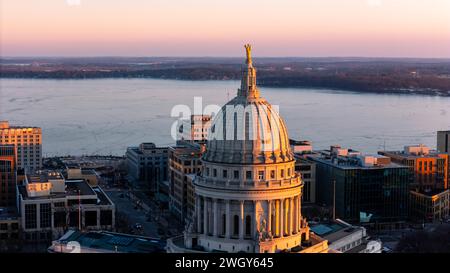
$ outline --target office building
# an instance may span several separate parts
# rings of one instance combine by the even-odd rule
[[[303,189],[302,199],[302,203],[306,204],[315,203],[316,199],[316,164],[312,161],[307,159],[307,155],[313,154],[312,147],[312,142],[308,141],[298,141],[290,139],[290,145],[293,152],[296,160],[295,167],[296,172],[300,173],[302,180],[304,184]]]
[[[178,131],[178,140],[186,141],[191,142],[197,142],[204,143],[207,139],[208,135],[208,131],[211,125],[211,115],[191,115],[191,119],[185,119],[181,120],[181,125]]]
[[[392,161],[409,167],[414,176],[414,180],[412,185],[412,189],[422,190],[444,190],[448,188],[449,154],[441,153],[430,150],[426,145],[413,145],[409,146],[405,146],[403,151],[381,151],[377,153],[391,158]]]
[[[201,168],[201,163],[200,159],[204,150],[204,145],[182,141],[178,141],[176,146],[169,147],[169,207],[171,211],[180,221],[184,222],[187,218],[191,216],[195,201],[193,196],[194,194],[193,184],[194,177],[191,176],[200,172]]]
[[[15,146],[10,144],[11,145],[0,145],[0,207],[17,207],[16,200],[17,200],[16,193],[16,163]]]
[[[328,206],[333,209],[336,217],[354,224],[360,223],[370,225],[376,224],[378,229],[386,225],[402,225],[408,216],[409,185],[411,181],[408,167],[391,162],[389,157],[378,155],[364,155],[357,151],[349,149],[344,149],[339,146],[332,146],[329,150],[325,150],[309,156],[308,159],[316,162],[317,202]]]
[[[16,150],[16,160],[17,168],[25,169],[28,172],[32,172],[38,170],[42,167],[42,128],[34,127],[10,126],[8,121],[0,121],[0,145],[11,144],[15,146]]]
[[[23,184],[18,186],[19,194],[19,205],[21,216],[21,227],[25,240],[40,241],[47,241],[62,236],[68,228],[75,228],[83,230],[114,230],[115,224],[115,207],[112,202],[100,187],[91,187],[85,180],[66,180],[59,172],[49,171],[40,171],[33,174],[28,174]]]
[[[413,190],[410,192],[411,196],[411,203],[410,210],[412,219],[419,222],[423,221],[428,222],[438,222],[448,218],[449,216],[449,207],[450,189],[445,190]]]
[[[144,189],[148,189],[152,194],[166,192],[167,194],[168,168],[168,147],[158,147],[153,143],[142,143],[137,147],[129,147],[126,152],[126,160],[128,168],[128,174],[133,182],[136,184],[142,185]]]
[[[437,150],[442,153],[450,153],[450,130],[448,131],[438,131],[437,134]]]

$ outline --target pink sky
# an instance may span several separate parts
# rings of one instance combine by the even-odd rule
[[[255,56],[354,56],[379,57],[441,57],[450,58],[450,0],[444,0],[244,0],[35,0],[0,0],[0,55],[5,56],[242,56],[242,44],[249,42],[253,44]]]

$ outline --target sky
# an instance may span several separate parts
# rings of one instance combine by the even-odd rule
[[[450,58],[450,0],[244,0],[0,0],[0,56],[11,56],[242,56],[244,43],[252,43],[254,56],[281,57],[293,56],[304,57],[350,56],[365,57],[397,57]]]

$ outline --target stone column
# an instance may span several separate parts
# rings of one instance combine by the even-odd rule
[[[214,223],[214,227],[213,234],[214,236],[218,236],[218,217],[219,219],[218,211],[218,201],[219,200],[215,199],[213,201],[213,210],[214,216],[213,214]]]
[[[201,233],[202,228],[201,227],[201,200],[199,195],[196,195],[196,208],[197,226],[197,233]]]
[[[269,200],[268,203],[268,212],[267,221],[267,225],[266,229],[268,233],[271,233],[272,231],[272,200]]]
[[[295,235],[298,231],[298,206],[297,202],[298,200],[298,196],[296,196],[293,198],[294,204],[294,217],[293,228],[293,232]]]
[[[260,226],[260,224],[258,220],[258,215],[257,211],[258,205],[258,201],[255,200],[254,203],[253,224],[253,229],[251,233],[251,234],[253,237],[254,238],[258,230],[260,230],[259,224]]]
[[[298,198],[297,206],[298,210],[298,229],[300,232],[301,226],[302,217],[301,214],[302,216],[301,211],[301,195],[299,195]]]
[[[294,205],[294,197],[292,197],[288,200],[290,200],[289,207],[290,216],[289,225],[289,235],[292,235],[294,232],[294,210],[295,206]]]
[[[275,220],[274,218],[275,224],[275,236],[281,236],[280,233],[280,224],[279,226],[280,220],[280,200],[275,200]]]
[[[204,223],[204,228],[203,233],[206,235],[208,235],[208,212],[207,203],[207,199],[208,198],[204,197],[204,212],[203,210],[204,214],[203,217],[204,222],[203,225]]]
[[[231,236],[231,226],[232,228],[231,221],[231,217],[230,204],[230,200],[226,200],[226,233],[225,237],[228,238],[232,237]]]
[[[242,199],[240,202],[240,211],[239,216],[240,220],[239,231],[239,237],[242,241],[244,238],[244,202]]]
[[[280,233],[280,237],[284,237],[285,226],[284,221],[284,199],[280,199],[280,229],[279,227]]]

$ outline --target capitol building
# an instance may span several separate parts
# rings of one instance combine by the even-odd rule
[[[278,252],[323,253],[329,252],[327,241],[310,232],[308,224],[301,214],[301,200],[303,185],[300,175],[294,171],[295,159],[290,147],[287,128],[278,111],[261,96],[256,84],[256,70],[252,64],[251,45],[246,45],[246,66],[243,70],[241,84],[236,97],[223,106],[211,125],[206,150],[202,158],[202,171],[193,181],[195,192],[195,212],[183,235],[168,240],[167,247],[168,252],[183,253],[222,252],[274,253]]]

